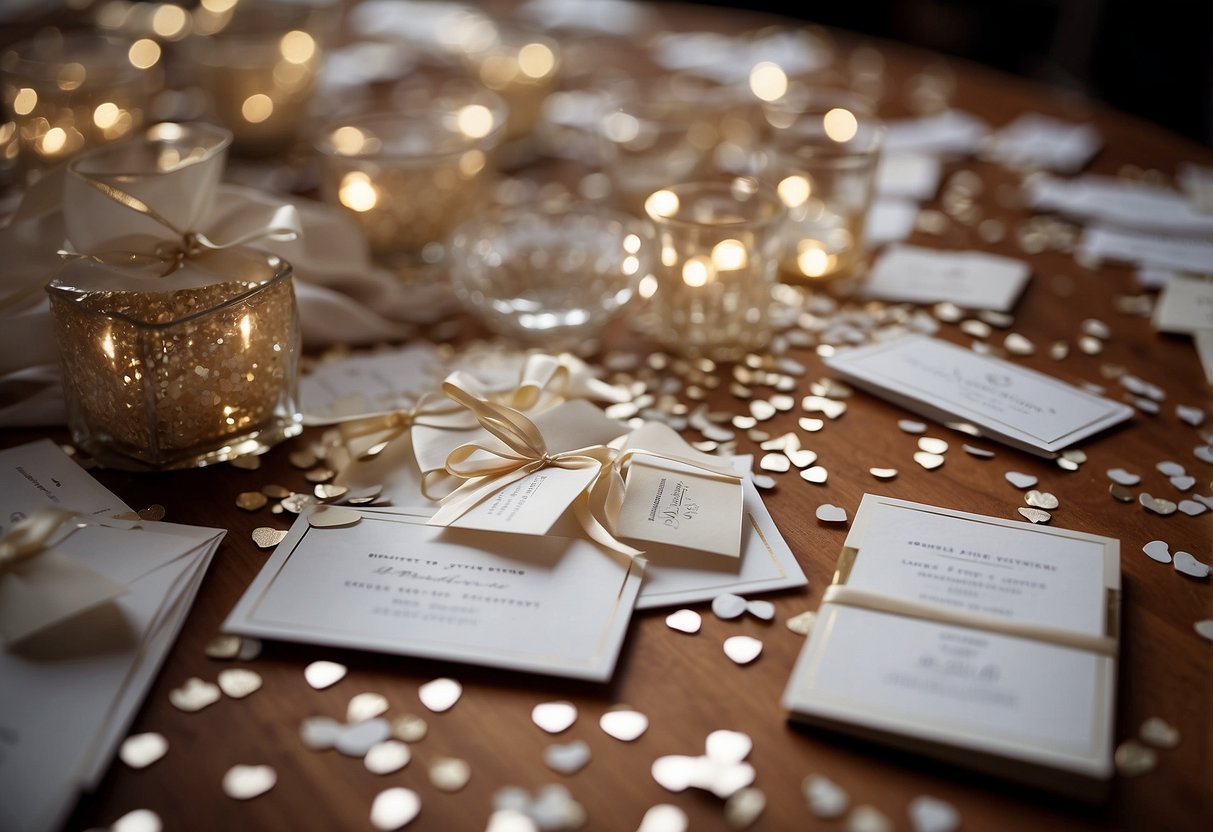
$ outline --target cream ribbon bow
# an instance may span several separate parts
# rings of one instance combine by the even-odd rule
[[[8,647],[60,621],[118,596],[126,591],[126,587],[107,578],[79,561],[55,551],[48,543],[62,526],[68,523],[76,524],[66,535],[74,533],[83,524],[73,512],[49,506],[40,508],[13,526],[0,541],[0,632]]]
[[[408,434],[415,425],[447,430],[471,430],[477,424],[463,406],[453,403],[440,393],[426,393],[419,397],[412,406],[382,414],[354,417],[338,423],[337,428],[344,444],[353,460],[366,460],[377,456],[391,443]]]
[[[441,506],[429,522],[434,525],[449,525],[493,494],[530,474],[548,467],[572,469],[595,468],[596,473],[591,485],[573,501],[575,513],[591,539],[607,548],[633,558],[639,557],[643,552],[617,540],[609,529],[611,513],[609,480],[606,476],[619,453],[618,448],[605,445],[589,446],[565,452],[550,453],[541,432],[531,420],[514,408],[488,400],[468,391],[467,387],[476,388],[476,382],[457,370],[443,384],[443,392],[472,412],[481,426],[501,443],[497,446],[470,441],[454,449],[447,457],[446,472],[466,481],[441,500]]]

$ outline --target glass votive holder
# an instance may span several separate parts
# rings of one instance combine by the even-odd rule
[[[819,88],[806,90],[767,105],[765,111],[774,134],[766,160],[765,178],[776,183],[779,194],[789,210],[788,244],[781,262],[781,275],[787,282],[811,285],[863,277],[868,261],[865,228],[874,190],[875,176],[883,142],[884,129],[868,100],[844,90]]]
[[[85,150],[132,135],[146,121],[150,102],[162,80],[155,60],[136,42],[94,30],[62,31],[50,27],[6,49],[0,59],[4,106],[14,121],[19,151],[19,178],[26,178]]]
[[[752,351],[764,348],[772,336],[770,309],[773,288],[777,283],[787,209],[773,186],[753,178],[738,177],[728,181],[701,181],[669,186],[650,195],[644,207],[655,228],[657,256],[653,265],[657,287],[651,299],[657,338],[673,350],[687,356],[733,361]]]
[[[522,204],[496,207],[474,216],[453,235],[451,277],[454,293],[494,333],[525,346],[589,356],[597,351],[604,326],[621,314],[634,298],[641,279],[649,272],[652,249],[651,228],[646,222],[595,203],[580,202],[569,205]]]
[[[209,103],[210,117],[233,132],[232,154],[252,158],[271,157],[289,149],[306,134],[318,75],[322,69],[328,38],[339,20],[339,6],[331,0],[308,2],[301,0],[262,0],[234,5],[229,16],[209,22],[214,28],[199,27],[182,43],[185,73],[203,91]]]
[[[361,228],[376,260],[394,270],[403,281],[439,279],[445,263],[449,235],[487,200],[486,190],[497,169],[495,154],[504,132],[507,109],[499,95],[468,83],[451,82],[432,87],[417,87],[398,99],[392,111],[353,114],[330,123],[321,132],[316,145],[320,160],[320,189],[323,199],[347,213]]]

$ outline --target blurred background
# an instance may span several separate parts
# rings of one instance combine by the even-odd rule
[[[898,41],[979,62],[1035,80],[1075,90],[1115,108],[1166,127],[1204,145],[1213,147],[1213,4],[1205,0],[887,0],[851,0],[833,3],[758,0],[749,3],[700,1],[706,4],[749,8],[796,17],[811,22]]]

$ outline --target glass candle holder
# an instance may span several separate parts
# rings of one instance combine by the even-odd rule
[[[7,49],[0,58],[0,74],[5,108],[14,120],[19,152],[19,178],[26,178],[91,148],[132,135],[145,122],[152,97],[162,80],[157,67],[159,49],[153,57],[137,42],[91,30],[63,32],[57,29],[46,29]]]
[[[876,172],[885,131],[868,100],[843,90],[808,89],[765,106],[767,120],[774,129],[765,177],[776,183],[778,191],[789,211],[788,245],[781,263],[781,276],[790,283],[821,284],[836,280],[861,277],[869,260],[864,231],[872,200]]]
[[[648,225],[637,218],[591,203],[579,203],[567,206],[532,204],[505,206],[477,215],[458,229],[452,239],[452,279],[455,295],[493,331],[525,346],[590,355],[598,349],[601,329],[631,303],[641,278],[648,272],[653,239]]]
[[[328,34],[338,22],[339,7],[333,2],[304,2],[300,0],[261,0],[236,5],[228,18],[209,19],[206,27],[198,27],[184,43],[183,53],[193,80],[208,98],[212,118],[233,132],[232,153],[245,157],[260,158],[280,154],[299,140],[310,116],[317,78],[323,64]]]
[[[727,182],[705,181],[680,184],[657,191],[646,200],[645,209],[655,227],[658,256],[653,268],[658,282],[652,300],[658,338],[672,349],[688,356],[730,361],[766,346],[771,337],[770,307],[782,249],[787,210],[773,186],[752,178],[739,177]]]
[[[355,114],[328,124],[316,144],[320,159],[320,188],[323,199],[345,211],[361,227],[376,260],[393,269],[404,281],[442,279],[449,235],[486,200],[485,190],[497,167],[495,152],[505,131],[506,106],[497,94],[466,83],[447,83],[436,86],[418,87],[399,98],[393,111]]]

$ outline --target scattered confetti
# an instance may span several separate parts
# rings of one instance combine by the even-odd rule
[[[949,449],[949,445],[945,440],[934,437],[920,437],[917,443],[919,450],[928,454],[941,455],[945,453]]]
[[[951,804],[938,798],[922,795],[913,799],[910,803],[908,811],[914,832],[954,832],[961,827],[961,816],[955,807]]]
[[[649,724],[648,718],[643,714],[632,709],[623,708],[615,710],[608,711],[601,716],[599,722],[601,730],[613,738],[625,742],[630,742],[638,738],[645,733]]]
[[[443,757],[434,760],[429,769],[429,777],[432,784],[441,791],[453,793],[462,790],[471,779],[471,771],[469,764],[465,761],[458,758]]]
[[[233,635],[222,634],[212,638],[208,643],[204,651],[209,658],[224,660],[235,658],[241,646],[241,637]]]
[[[815,484],[824,484],[828,478],[828,473],[827,469],[821,466],[815,466],[802,470],[800,473],[801,478],[808,482]]]
[[[246,511],[255,511],[264,507],[268,502],[268,498],[260,492],[257,491],[241,492],[237,497],[236,505],[240,508]]]
[[[906,419],[898,420],[898,427],[904,432],[910,434],[920,434],[925,433],[927,427],[925,423]]]
[[[310,663],[305,669],[304,674],[306,680],[311,687],[317,690],[323,690],[339,682],[347,674],[347,669],[344,665],[329,661],[318,661]]]
[[[781,453],[772,452],[764,455],[759,464],[763,470],[778,473],[787,472],[791,466],[791,462],[787,456]]]
[[[1194,477],[1189,475],[1182,475],[1180,476],[1173,476],[1169,478],[1170,484],[1179,491],[1185,492],[1191,490],[1195,485],[1196,481]]]
[[[583,740],[576,740],[565,744],[554,744],[545,749],[543,756],[545,764],[556,772],[567,775],[571,775],[582,769],[589,763],[591,754],[589,745]]]
[[[333,746],[345,726],[330,717],[320,716],[305,718],[300,727],[300,739],[306,747],[314,751],[327,750]]]
[[[1022,489],[1031,488],[1037,484],[1038,480],[1036,476],[1016,471],[1010,471],[1005,474],[1006,481],[1018,488]]]
[[[869,805],[859,805],[852,810],[847,819],[845,829],[849,832],[893,832],[893,826],[890,820],[876,808]]]
[[[1161,461],[1156,466],[1156,470],[1168,477],[1182,476],[1186,474],[1185,468],[1181,465],[1173,461]]]
[[[1208,510],[1208,506],[1204,503],[1193,500],[1184,499],[1178,503],[1178,510],[1189,516],[1197,516],[1204,513]]]
[[[1117,483],[1112,483],[1109,487],[1109,494],[1115,499],[1121,502],[1128,503],[1134,502],[1135,498],[1131,489]]]
[[[895,478],[898,474],[898,470],[894,468],[880,468],[874,467],[869,469],[870,476],[882,480],[890,480]]]
[[[1158,717],[1150,717],[1144,721],[1139,731],[1139,736],[1142,741],[1152,746],[1160,748],[1174,748],[1180,743],[1180,732],[1164,720]]]
[[[846,791],[829,779],[820,775],[810,775],[802,782],[802,789],[811,812],[817,817],[823,819],[831,819],[841,817],[850,806],[850,798]]]
[[[370,821],[373,827],[381,832],[393,832],[404,827],[417,817],[421,808],[421,802],[417,793],[405,787],[394,787],[380,792],[373,801],[370,816]]]
[[[1168,544],[1160,540],[1153,540],[1143,545],[1142,550],[1147,556],[1156,561],[1163,563],[1170,563],[1172,559]]]
[[[220,672],[217,679],[218,685],[224,694],[233,699],[240,699],[244,698],[260,689],[262,685],[262,677],[254,671],[242,668],[229,668]]]
[[[731,795],[727,800],[724,807],[724,816],[727,822],[732,828],[741,830],[749,827],[755,822],[765,809],[766,805],[766,799],[764,793],[756,788],[748,787],[739,790]]]
[[[1129,472],[1122,468],[1115,468],[1107,470],[1107,476],[1115,483],[1124,486],[1133,486],[1139,484],[1141,479],[1140,475]]]
[[[424,719],[412,714],[406,714],[392,720],[392,735],[407,743],[416,743],[424,739],[428,732],[428,725]]]
[[[457,703],[462,694],[462,686],[455,680],[448,678],[438,678],[421,686],[418,691],[419,698],[428,709],[434,712],[439,713],[447,711]]]
[[[1172,564],[1176,571],[1189,576],[1202,579],[1208,577],[1210,570],[1210,566],[1198,560],[1188,552],[1183,551],[1179,551],[1174,554]]]
[[[770,601],[762,600],[754,600],[746,602],[746,612],[763,621],[770,621],[774,619],[775,615],[775,607]]]
[[[816,510],[816,518],[822,522],[833,523],[846,523],[848,518],[846,510],[840,507],[827,503],[819,506]]]
[[[702,620],[700,614],[694,610],[686,609],[682,609],[673,613],[666,617],[665,622],[670,629],[689,634],[693,634],[698,633],[701,627]]]
[[[658,804],[648,808],[636,832],[686,832],[689,826],[689,820],[685,812],[680,808],[671,804]]]
[[[578,715],[577,707],[572,703],[565,701],[540,703],[532,709],[531,717],[534,724],[548,733],[557,734],[566,730],[574,724]]]
[[[914,452],[913,458],[915,462],[925,469],[930,470],[936,469],[944,464],[945,458],[941,455],[922,451]]]
[[[225,773],[222,783],[224,793],[229,797],[239,800],[248,800],[261,795],[273,788],[276,783],[277,778],[275,770],[271,767],[266,765],[235,765]]]
[[[1194,629],[1199,635],[1208,640],[1213,641],[1213,619],[1205,619],[1194,623]]]
[[[119,758],[128,766],[133,769],[143,769],[158,761],[167,753],[168,743],[165,737],[158,733],[148,732],[133,735],[124,740],[119,751]]]
[[[170,702],[180,710],[187,712],[196,712],[218,701],[222,695],[218,686],[196,677],[190,677],[182,687],[170,691],[169,696]]]
[[[1017,512],[1034,524],[1039,524],[1048,523],[1051,519],[1049,512],[1036,508],[1020,507]]]
[[[740,596],[732,593],[722,593],[713,598],[711,606],[714,615],[723,620],[731,620],[739,617],[746,611],[746,600]]]
[[[793,632],[797,634],[806,636],[810,634],[816,621],[817,613],[811,610],[801,613],[786,620],[786,627]]]
[[[340,726],[331,746],[344,755],[359,758],[365,757],[371,748],[391,737],[392,729],[387,720],[380,718],[373,718],[349,725]]]
[[[1146,773],[1154,769],[1157,763],[1157,755],[1156,751],[1135,740],[1129,740],[1119,745],[1113,755],[1118,772],[1123,776],[1131,777]]]
[[[1171,501],[1155,497],[1144,492],[1138,495],[1138,502],[1146,509],[1157,514],[1164,515],[1169,515],[1175,513],[1177,509],[1177,504]]]
[[[763,644],[760,640],[747,636],[742,635],[731,637],[725,640],[723,647],[725,653],[731,660],[740,665],[745,665],[755,660],[762,652]]]
[[[1056,496],[1048,492],[1043,492],[1036,490],[1030,490],[1025,495],[1025,501],[1028,505],[1043,509],[1050,510],[1058,509],[1059,501]]]
[[[388,710],[388,701],[383,695],[372,692],[363,692],[352,697],[347,705],[346,718],[347,722],[353,724],[380,716]]]
[[[405,767],[411,760],[411,751],[406,743],[393,739],[377,743],[368,750],[364,758],[364,767],[373,774],[384,775],[396,772]]]
[[[357,509],[330,505],[318,505],[308,516],[308,524],[315,528],[329,528],[351,526],[361,521],[362,515]]]

